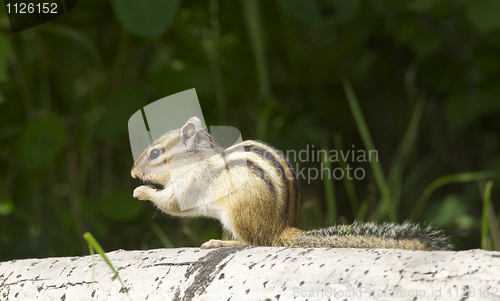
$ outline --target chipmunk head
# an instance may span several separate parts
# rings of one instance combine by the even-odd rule
[[[141,155],[134,164],[131,172],[132,178],[139,178],[157,189],[163,189],[169,178],[170,171],[173,169],[189,168],[189,166],[206,158],[212,154],[214,150],[214,144],[208,132],[202,128],[201,121],[196,117],[191,117],[182,128],[170,131],[165,134],[152,143]]]

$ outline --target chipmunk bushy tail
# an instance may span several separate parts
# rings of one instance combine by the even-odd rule
[[[387,222],[382,224],[378,224],[370,222],[365,223],[355,222],[350,225],[338,225],[327,228],[308,231],[304,232],[294,228],[286,229],[281,235],[276,244],[278,246],[312,248],[322,247],[339,248],[391,248],[417,250],[446,250],[451,248],[447,237],[442,230],[436,229],[430,226],[421,227],[420,225],[408,222],[397,224]]]

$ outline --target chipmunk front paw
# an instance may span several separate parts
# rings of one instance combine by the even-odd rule
[[[138,199],[141,200],[151,200],[153,199],[153,195],[156,191],[157,190],[148,186],[140,186],[136,188],[135,188],[133,193],[133,197]]]

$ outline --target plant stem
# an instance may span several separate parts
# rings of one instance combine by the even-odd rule
[[[347,79],[342,79],[344,89],[348,103],[354,118],[357,127],[367,151],[375,150],[375,148],[369,131],[356,97],[353,88]],[[391,206],[391,195],[390,190],[385,178],[380,162],[370,160],[374,175],[375,180],[381,195],[381,209],[377,211],[380,213],[387,214],[392,221],[397,221],[397,215],[393,206]],[[376,217],[381,218],[380,214]]]

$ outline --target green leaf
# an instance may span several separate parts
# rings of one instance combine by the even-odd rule
[[[123,27],[134,34],[144,38],[161,36],[171,26],[175,19],[182,0],[143,0],[139,1],[133,0],[112,0],[113,10],[115,15]]]
[[[123,222],[131,221],[137,219],[143,212],[143,208],[137,200],[133,198],[131,193],[125,193],[121,191],[111,191],[103,196],[100,201],[100,212],[106,217],[114,221]]]
[[[98,137],[104,140],[111,139],[128,132],[128,120],[132,114],[141,109],[146,103],[146,98],[140,87],[134,86],[130,87],[126,87],[113,92],[107,98],[105,108],[105,112],[96,126],[96,133]]]
[[[465,11],[465,15],[468,20],[475,29],[480,33],[485,33],[492,30],[496,30],[500,29],[500,1],[482,0],[474,0],[468,2]]]
[[[60,117],[56,115],[49,115],[47,118],[36,120],[28,124],[25,128],[21,136],[19,144],[18,155],[19,157],[26,167],[35,169],[49,166],[54,161],[64,148],[67,140],[67,131]]]

